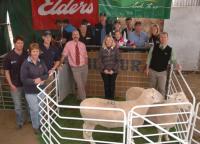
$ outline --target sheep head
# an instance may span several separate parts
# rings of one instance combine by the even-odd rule
[[[176,103],[190,103],[190,102],[184,92],[178,92],[176,93],[175,93],[171,95],[168,96],[169,100],[168,98],[168,101]],[[184,105],[179,105],[179,108],[189,111],[187,110],[190,110],[190,105],[186,105],[188,104]]]
[[[149,95],[149,96],[153,101],[153,103],[162,103],[164,100],[164,96],[159,92],[155,89],[153,88],[148,88],[150,89],[145,89],[142,94],[141,97],[144,95]]]
[[[145,89],[141,87],[133,87],[129,88],[126,92],[126,101],[133,100],[135,100],[139,98]]]

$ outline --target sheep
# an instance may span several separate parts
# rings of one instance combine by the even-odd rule
[[[135,100],[140,97],[140,96],[145,89],[141,87],[133,87],[129,88],[126,92],[126,100],[129,100],[129,96],[131,100]]]
[[[177,105],[167,106],[155,107],[151,107],[147,113],[147,115],[156,114],[174,113],[177,113],[182,109],[186,111],[188,111],[190,108],[190,106],[186,104],[187,105]],[[157,116],[149,117],[148,119],[157,124],[172,123],[176,123],[178,120],[178,114],[174,115]],[[180,93],[175,93],[169,96],[167,100],[165,100],[164,104],[177,103],[189,103],[189,101],[186,96],[183,92],[178,92]],[[162,125],[160,126],[168,131],[172,128],[175,127],[175,124],[171,124],[167,125]],[[159,135],[158,142],[160,143],[162,140],[162,136],[164,135]],[[168,135],[166,133],[165,138],[165,140],[168,141],[170,140]],[[158,129],[158,133],[162,133],[163,132]]]
[[[168,106],[152,107],[148,109],[147,115],[157,114],[174,113],[178,113],[180,109],[183,109],[187,111],[190,107],[189,105],[171,105],[173,106]],[[156,116],[148,117],[148,119],[157,124],[172,123],[176,123],[178,119],[178,115],[167,115],[165,116]],[[178,103],[188,103],[189,101],[186,96],[183,92],[180,92],[169,95],[167,100],[163,101],[163,104]],[[168,125],[161,125],[161,127],[169,131],[170,129],[171,128],[175,126],[175,124],[172,124]],[[126,100],[130,100],[135,99],[135,97],[131,95],[126,95]],[[160,143],[162,139],[162,135],[159,135],[158,142],[159,143]],[[165,140],[169,141],[170,140],[168,136],[169,135],[165,135]],[[162,133],[162,131],[158,130],[158,133]]]
[[[137,100],[127,101],[114,101],[98,98],[88,98],[82,101],[80,105],[82,107],[95,107],[112,108],[116,108],[123,109],[125,112],[127,117],[129,111],[135,106],[140,105],[147,105],[155,103],[158,103],[163,100],[163,97],[158,91],[153,88],[149,89],[145,89],[141,95]],[[123,120],[123,114],[115,111],[106,111],[100,110],[102,111],[97,110],[85,109],[80,109],[81,116],[84,118],[98,119],[113,120]],[[115,123],[98,121],[94,121],[84,120],[83,129],[87,129],[91,130],[95,129],[95,125],[100,125],[105,127],[110,128],[122,127],[124,125],[121,123]],[[92,133],[91,131],[83,131],[83,135],[84,139],[89,140],[93,140]],[[138,119],[134,121],[134,125],[138,125],[143,124],[144,121],[140,120],[142,119]],[[144,108],[137,111],[137,112],[141,114],[145,114],[148,110],[148,108]],[[90,144],[95,144],[94,142],[90,142]]]

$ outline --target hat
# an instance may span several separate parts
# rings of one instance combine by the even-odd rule
[[[100,15],[101,16],[106,16],[106,13],[105,12],[101,12]]]
[[[47,36],[48,35],[52,36],[52,34],[50,30],[46,30],[48,31],[44,31],[43,36]]]

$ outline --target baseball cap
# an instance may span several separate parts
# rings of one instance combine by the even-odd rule
[[[52,36],[52,34],[50,30],[46,30],[48,31],[44,31],[43,36],[47,36],[48,35]]]

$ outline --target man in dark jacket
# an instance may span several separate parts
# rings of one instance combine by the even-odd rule
[[[95,25],[95,44],[97,45],[101,45],[103,41],[105,36],[109,34],[111,34],[112,30],[112,25],[111,25],[107,23],[106,22],[107,18],[105,13],[102,13],[100,14],[99,23]]]
[[[126,29],[125,27],[122,31],[122,35],[124,38],[128,40],[129,38],[129,33],[134,31],[133,25],[132,18],[128,17],[130,18],[126,18]]]

